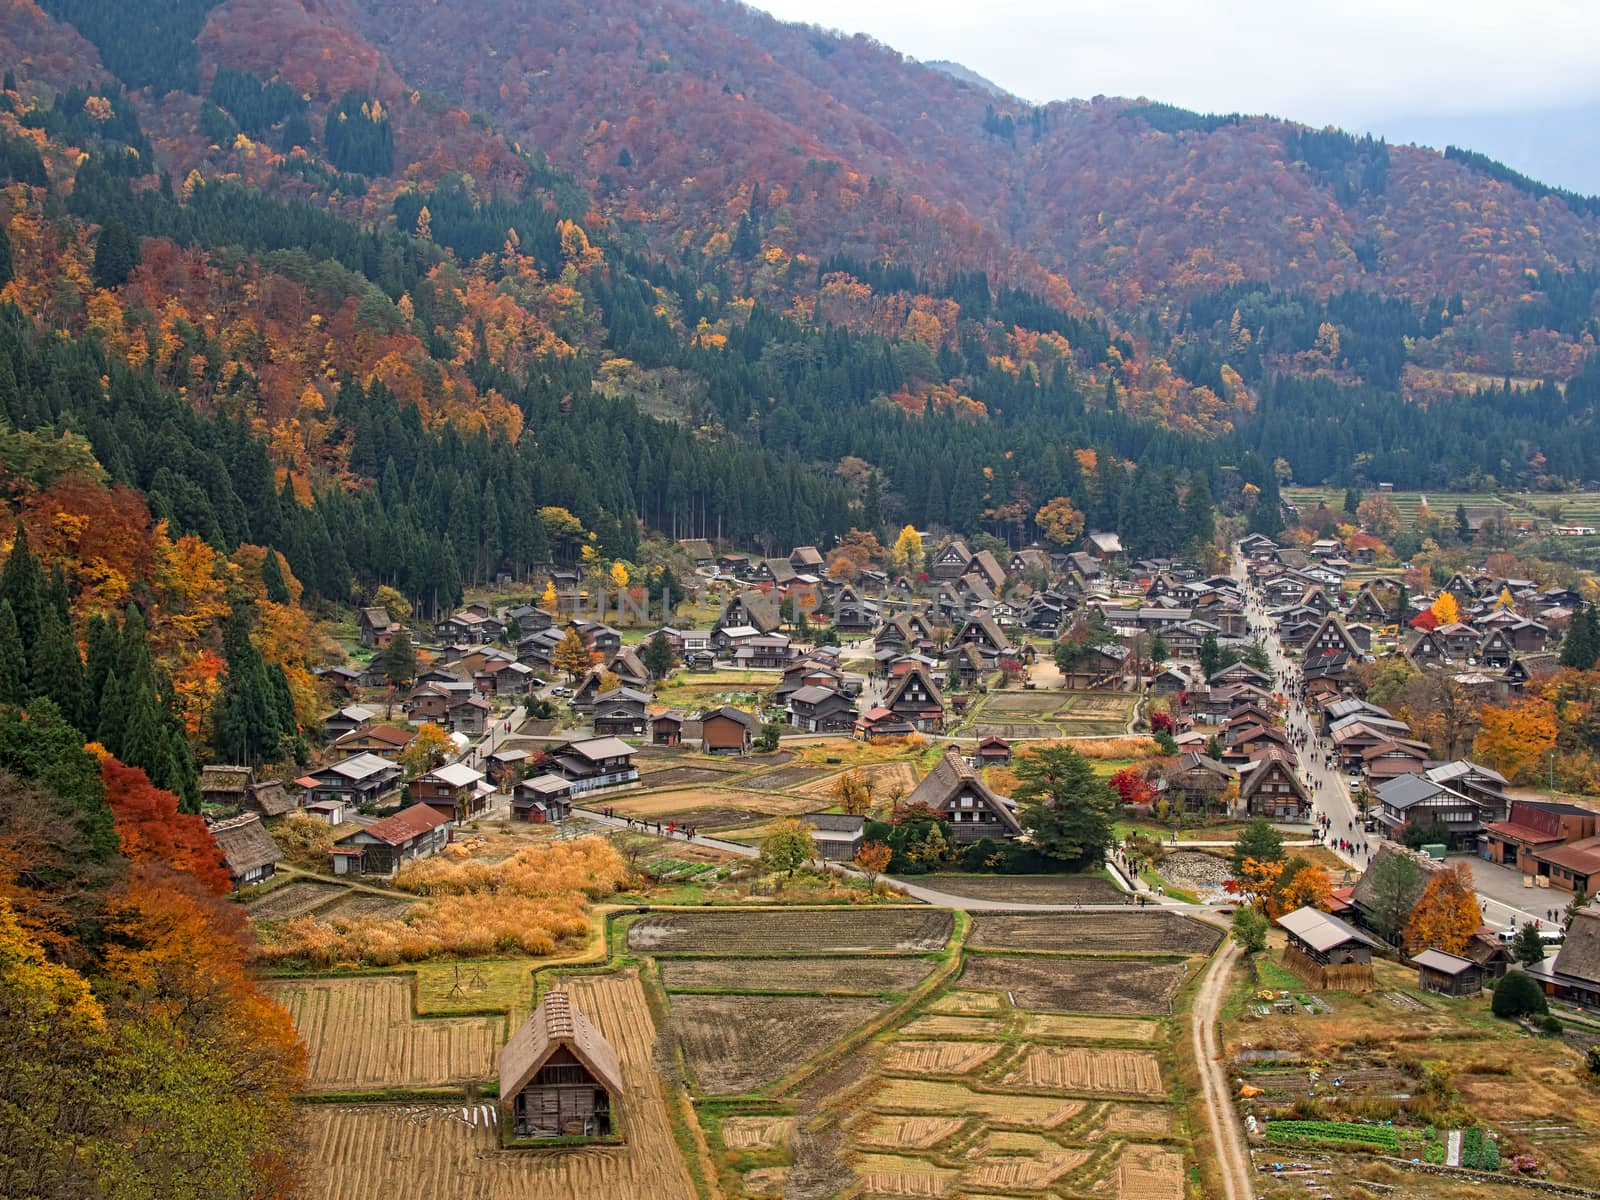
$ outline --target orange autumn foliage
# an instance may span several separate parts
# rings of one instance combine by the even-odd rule
[[[220,849],[201,816],[179,813],[177,796],[153,785],[143,769],[125,766],[114,757],[106,754],[100,761],[101,776],[124,857],[135,863],[160,863],[190,877],[214,895],[227,895],[231,887]]]
[[[1505,706],[1485,706],[1480,713],[1480,725],[1473,743],[1474,756],[1490,765],[1515,782],[1524,782],[1533,776],[1548,754],[1555,748],[1558,730],[1555,707],[1551,700],[1541,695],[1527,695]]]
[[[1465,864],[1458,863],[1432,874],[1405,927],[1404,938],[1408,953],[1415,954],[1429,947],[1453,954],[1460,954],[1483,923],[1483,919],[1470,870]]]

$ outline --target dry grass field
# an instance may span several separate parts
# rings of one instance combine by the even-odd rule
[[[704,958],[664,959],[659,963],[663,983],[668,991],[700,990],[861,995],[907,991],[930,973],[934,965],[929,959],[907,957],[901,958]]]
[[[908,794],[920,780],[916,768],[910,760],[901,762],[871,763],[857,768],[871,784],[875,801],[884,802],[898,789]],[[822,775],[791,789],[820,801],[829,798],[833,787],[845,770],[827,769]]]
[[[981,948],[1125,954],[1209,955],[1221,941],[1224,933],[1219,927],[1178,914],[1137,910],[1126,913],[1087,913],[975,914],[971,945]]]
[[[318,979],[272,984],[270,993],[290,1014],[308,1050],[308,1081],[312,1090],[356,1090],[437,1086],[492,1078],[497,1054],[506,1037],[506,1020],[497,1017],[413,1018],[408,980],[399,976],[373,976],[342,979]]]
[[[1164,1015],[1170,1011],[1172,998],[1186,977],[1186,964],[1178,963],[1046,958],[1041,957],[1020,958],[984,955],[968,959],[961,978],[962,987],[1009,993],[1018,1005],[1037,1010],[1138,1015]]]
[[[638,1197],[653,1200],[696,1200],[696,1193],[681,1162],[659,1081],[651,1065],[655,1034],[640,984],[633,974],[573,978],[565,984],[582,1011],[592,1019],[619,1053],[626,1095],[622,1106],[625,1142],[619,1146],[565,1148],[554,1151],[499,1151],[494,1104],[464,1106],[314,1106],[307,1111],[303,1179],[307,1200],[367,1200],[380,1195],[415,1200],[525,1200],[529,1197],[558,1196],[581,1200]]]
[[[898,908],[774,910],[757,913],[737,910],[648,914],[629,926],[628,948],[643,952],[729,955],[769,953],[776,948],[791,953],[823,955],[853,952],[906,951],[924,953],[941,949],[949,939],[953,925],[951,914],[941,910]]]

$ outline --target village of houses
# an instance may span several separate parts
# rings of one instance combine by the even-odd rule
[[[497,1080],[466,1132],[427,1151],[461,1163],[490,1145],[517,1148],[476,1195],[538,1195],[594,1143],[623,1151],[581,1160],[594,1189],[616,1195],[1456,1196],[1536,1177],[1557,1194],[1583,1195],[1600,1168],[1581,1118],[1597,1109],[1584,1054],[1600,1041],[1600,911],[1584,906],[1600,864],[1600,805],[1542,796],[1465,757],[1449,759],[1363,691],[1363,666],[1392,658],[1448,677],[1476,703],[1506,702],[1555,670],[1560,634],[1582,597],[1522,580],[1458,574],[1446,584],[1459,619],[1432,620],[1433,601],[1328,539],[1302,549],[1247,535],[1223,574],[1177,560],[1128,561],[1115,534],[1090,533],[1077,553],[972,551],[958,538],[933,545],[920,575],[835,581],[816,547],[765,560],[686,541],[684,582],[707,623],[594,610],[576,572],[552,579],[561,603],[475,603],[429,627],[405,629],[381,607],[361,608],[351,663],[322,673],[341,703],[324,718],[325,749],[297,779],[271,780],[234,765],[204,768],[205,804],[247,909],[260,924],[342,911],[353,893],[380,905],[403,866],[496,837],[527,845],[594,835],[616,840],[661,886],[602,916],[599,935],[571,969],[524,960],[484,1061],[379,1080],[417,1093]],[[1031,744],[1064,742],[1092,753],[1101,776],[1133,769],[1145,785],[1124,809],[1106,871],[1093,877],[979,875],[947,865],[882,883],[855,865],[870,827],[908,809],[943,821],[951,847],[1028,838],[1009,788]],[[1226,935],[1242,901],[1232,849],[1252,821],[1269,824],[1292,867],[1315,865],[1331,885],[1308,904],[1272,908],[1265,950]],[[788,818],[808,829],[823,890],[792,897],[756,882],[729,896],[681,884],[758,874],[763,837]],[[1407,936],[1435,876],[1465,869],[1478,926],[1443,949]],[[419,966],[398,1038],[480,1011],[459,961],[443,1000]],[[327,826],[323,861],[289,861],[273,832],[311,817]],[[1491,1000],[1510,974],[1532,979],[1540,1013],[1487,1021]],[[374,657],[404,632],[421,653],[415,678],[397,690]],[[380,1119],[357,1099],[346,1114],[318,1105],[319,1138],[342,1139]],[[735,1096],[753,1116],[699,1116],[689,1149],[666,1119]],[[408,747],[431,725],[448,737],[444,760],[407,776]],[[329,1166],[322,1193],[357,1196],[372,1162]],[[920,942],[894,923],[938,910],[969,914]],[[869,810],[845,812],[841,777],[868,779]],[[786,982],[761,972],[788,955],[822,983]],[[285,991],[344,987],[338,972],[308,971]],[[573,634],[590,665],[578,672],[557,665]],[[885,962],[907,971],[890,984],[855,975]],[[856,1082],[817,1087],[841,1061],[855,1063]],[[646,646],[670,647],[670,671],[647,669]],[[999,1050],[1001,1033],[1027,1041],[1023,1059]],[[307,1042],[339,1036],[306,1016]],[[359,1092],[336,1071],[319,1090]],[[686,1166],[697,1145],[710,1174]]]

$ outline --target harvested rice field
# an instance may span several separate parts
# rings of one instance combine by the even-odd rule
[[[991,1038],[1000,1036],[1006,1031],[1006,1021],[997,1018],[934,1014],[917,1017],[902,1028],[905,1033],[919,1037],[958,1037]]]
[[[1117,1200],[1185,1200],[1183,1160],[1179,1153],[1166,1149],[1129,1143],[1123,1147],[1114,1174]]]
[[[1053,1129],[1084,1111],[1084,1102],[1075,1099],[1025,1095],[1002,1091],[992,1092],[975,1090],[961,1083],[907,1078],[889,1078],[870,1099],[869,1105],[874,1111],[886,1113],[935,1114],[962,1114],[985,1117],[993,1124],[1007,1127]]]
[[[289,1013],[308,1049],[308,1083],[312,1090],[366,1090],[437,1086],[488,1079],[494,1075],[496,1056],[506,1037],[506,1020],[500,1017],[415,1018],[412,1014],[409,981],[398,975],[337,979],[317,979],[272,984],[268,990]]]
[[[860,1145],[904,1149],[927,1149],[950,1138],[965,1125],[965,1118],[950,1116],[880,1116],[874,1118],[859,1134]]]
[[[822,955],[853,952],[898,951],[925,953],[941,949],[951,936],[954,921],[949,911],[921,908],[838,908],[752,911],[730,910],[647,914],[629,927],[627,942],[629,949],[643,952],[760,956],[780,947],[785,953]]]
[[[999,1012],[1004,1005],[1004,998],[988,992],[962,991],[948,991],[925,1007],[927,1012],[957,1014],[977,1014]]]
[[[922,1159],[873,1154],[861,1156],[853,1165],[856,1173],[862,1181],[862,1193],[876,1197],[944,1197],[952,1195],[960,1171],[938,1167]]]
[[[828,999],[807,997],[698,995],[682,993],[671,996],[666,1034],[681,1053],[696,1093],[714,1096],[736,1095],[766,1086],[791,1073],[835,1043],[888,1009],[888,1002],[875,999]]]
[[[994,1057],[1001,1049],[1000,1044],[968,1041],[898,1041],[890,1045],[882,1061],[882,1069],[888,1073],[920,1075],[962,1075],[973,1071]]]
[[[1153,1042],[1161,1030],[1161,1024],[1153,1020],[1147,1020],[1055,1014],[1026,1014],[1022,1022],[1022,1031],[1028,1038],[1103,1042],[1114,1041]]]
[[[495,1104],[318,1106],[308,1108],[302,1178],[308,1200],[362,1200],[391,1195],[411,1200],[525,1200],[529,1197],[557,1196],[603,1200],[625,1197],[655,1200],[695,1200],[695,1192],[679,1156],[660,1083],[651,1065],[655,1035],[642,989],[633,974],[573,978],[564,985],[619,1054],[623,1079],[624,1142],[619,1146],[566,1147],[558,1151],[500,1151]]]
[[[909,880],[947,894],[969,899],[1026,904],[1116,904],[1124,902],[1125,894],[1111,880],[1103,876],[962,874],[942,872],[934,876],[924,876]],[[1093,914],[1115,918],[1120,914]]]
[[[979,948],[1132,954],[1210,955],[1224,936],[1219,927],[1178,914],[1152,911],[1129,912],[998,914],[976,914],[970,944]]]
[[[669,992],[699,990],[870,995],[910,990],[933,970],[934,962],[920,958],[824,958],[802,959],[740,958],[662,959],[660,968],[663,984]]]
[[[781,1148],[792,1139],[796,1128],[796,1119],[792,1117],[736,1116],[727,1118],[720,1124],[721,1141],[728,1149],[740,1151]]]
[[[1019,1007],[1048,1011],[1144,1015],[1165,1015],[1170,1011],[1172,998],[1186,976],[1186,963],[1176,963],[981,955],[968,958],[960,981],[964,987],[1008,993]]]
[[[1020,1064],[1004,1079],[1007,1084],[1036,1089],[1104,1094],[1160,1095],[1163,1091],[1159,1062],[1151,1052],[1098,1048],[1052,1047],[1030,1047]]]

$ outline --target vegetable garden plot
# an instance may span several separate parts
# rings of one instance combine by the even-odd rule
[[[869,909],[784,910],[778,909],[651,913],[630,925],[627,941],[631,950],[664,953],[732,954],[762,955],[775,952],[821,955],[865,951],[903,951],[924,953],[941,949],[952,935],[953,919],[949,912],[935,909],[873,908]]]

